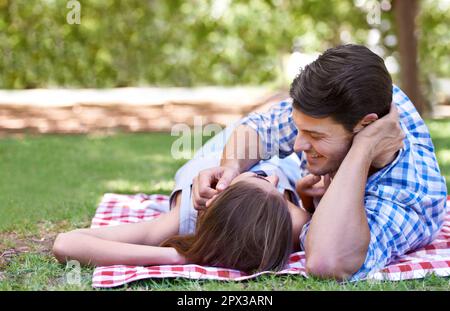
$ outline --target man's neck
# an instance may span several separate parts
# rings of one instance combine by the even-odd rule
[[[387,157],[390,160],[386,160],[380,167],[370,166],[368,174],[368,177],[372,176],[374,174],[382,169],[393,162],[396,158],[398,155],[399,151],[398,151]],[[330,174],[328,175],[333,179],[337,172],[338,171],[336,171],[328,173]]]

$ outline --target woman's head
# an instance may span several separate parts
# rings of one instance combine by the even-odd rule
[[[179,236],[168,239],[161,245],[174,247],[191,262],[195,263],[236,269],[248,272],[282,269],[287,262],[292,249],[292,223],[286,201],[273,185],[266,185],[267,181],[253,179],[247,178],[237,179],[213,201],[211,205],[198,220],[197,229],[194,235],[185,237]]]

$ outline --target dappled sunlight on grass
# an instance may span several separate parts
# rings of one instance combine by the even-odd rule
[[[444,120],[426,120],[426,123],[429,129],[436,152],[436,156],[439,164],[440,170],[442,174],[446,179],[447,189],[450,189],[450,120],[442,119]]]
[[[442,175],[445,177],[447,186],[447,190],[449,190],[450,188],[450,145],[448,150],[440,150],[436,152],[438,161]]]
[[[148,163],[151,163],[156,165],[163,164],[173,165],[175,163],[179,164],[180,166],[185,162],[192,158],[193,154],[189,152],[185,152],[179,155],[182,159],[175,159],[169,154],[155,154],[143,155],[136,157],[135,161],[148,161]]]
[[[176,155],[148,155],[140,157],[141,158],[138,159],[151,161],[159,163],[168,163],[172,164],[175,162],[182,164],[187,161],[191,159],[194,155],[194,151],[182,151],[184,152],[179,152],[178,151]]]
[[[104,188],[106,188],[108,192],[128,194],[137,193],[144,193],[148,194],[163,193],[171,192],[174,186],[174,181],[169,179],[161,181],[140,182],[122,179],[118,179],[114,180],[109,180],[104,183]]]
[[[450,147],[449,145],[449,149],[445,150],[440,150],[436,152],[437,157],[440,164],[446,165],[450,165]],[[450,142],[449,143],[450,145]]]
[[[445,138],[450,139],[450,121],[442,120],[433,120],[431,121],[427,121],[427,125],[431,133],[431,136],[434,141],[434,139]],[[448,148],[450,148],[450,142],[449,140]]]
[[[144,134],[120,134],[92,139],[85,136],[60,136],[54,135],[25,137],[18,139],[9,138],[0,140],[0,171],[2,175],[0,182],[0,230],[23,228],[27,230],[34,224],[43,219],[51,221],[60,221],[65,219],[75,222],[90,220],[103,194],[107,192],[127,193],[131,194],[141,192],[151,194],[156,193],[169,194],[173,186],[173,177],[176,171],[186,160],[172,160],[170,150],[173,139],[170,134],[156,133]]]
[[[104,183],[104,187],[106,188],[108,192],[123,193],[141,192],[148,187],[148,183],[138,182],[133,182],[129,180],[119,179],[115,179],[117,180],[111,180]]]
[[[173,189],[175,185],[175,183],[173,179],[169,180],[166,180],[158,182],[151,183],[149,191],[150,194],[154,193],[163,192],[171,192]]]

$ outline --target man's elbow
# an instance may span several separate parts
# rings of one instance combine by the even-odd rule
[[[347,262],[343,260],[330,259],[330,257],[311,257],[306,259],[306,269],[307,273],[311,275],[319,278],[330,279],[334,279],[338,281],[346,280],[350,278],[359,270],[362,265],[362,260],[351,260],[351,262]]]

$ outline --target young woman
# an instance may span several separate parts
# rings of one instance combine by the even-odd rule
[[[77,260],[82,264],[99,266],[120,264],[127,265],[140,265],[185,264],[192,263],[236,269],[250,273],[268,270],[279,270],[284,268],[291,252],[299,250],[299,234],[304,224],[310,219],[310,215],[303,209],[299,207],[299,199],[295,189],[295,181],[301,177],[292,175],[294,165],[299,165],[298,158],[293,156],[283,159],[276,158],[258,163],[251,170],[236,177],[228,188],[218,195],[205,212],[198,213],[193,207],[191,190],[192,180],[200,170],[218,165],[221,151],[234,127],[229,127],[208,142],[192,159],[179,169],[175,177],[176,185],[170,199],[170,210],[155,219],[145,222],[90,229],[80,229],[57,235],[53,249],[54,255],[62,263],[68,260]]]

